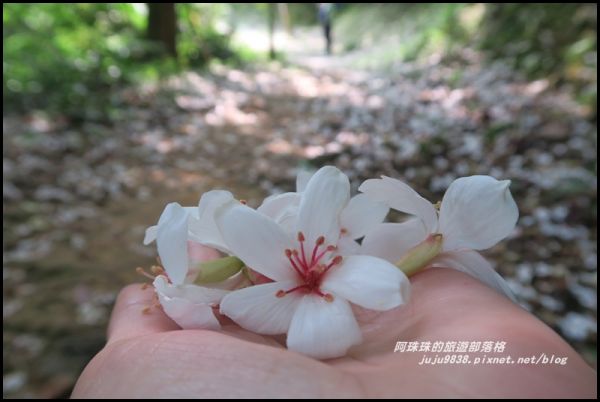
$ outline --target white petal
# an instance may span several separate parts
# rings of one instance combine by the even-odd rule
[[[145,236],[143,241],[144,245],[147,245],[156,240],[157,235],[158,231],[158,225],[159,224],[146,228]],[[196,219],[198,214],[197,211],[197,207],[183,207],[183,208],[189,216],[196,217]],[[164,224],[165,220],[163,217],[163,222]]]
[[[145,246],[156,240],[158,229],[158,224],[147,228],[145,234],[144,240],[143,242]],[[182,207],[188,215],[197,216],[197,207]],[[169,219],[169,215],[164,215],[162,213],[159,219],[159,224],[163,223]]]
[[[193,206],[191,207],[183,207],[184,209],[188,214],[188,216],[198,219],[199,217],[199,210],[198,206]]]
[[[389,210],[389,208],[384,203],[375,201],[364,194],[358,194],[350,199],[347,205],[342,211],[340,217],[340,222],[342,229],[346,229],[347,233],[351,238],[356,239],[363,237],[367,233],[375,228],[378,224],[382,223]]]
[[[396,179],[383,176],[382,179],[370,179],[361,184],[359,190],[373,199],[384,203],[394,209],[409,214],[414,215],[423,220],[426,228],[431,233],[437,231],[437,214],[435,208],[429,201],[422,197],[408,185]]]
[[[188,271],[188,255],[187,250],[188,228],[188,213],[177,203],[170,203],[165,208],[159,220],[157,234],[157,247],[161,262],[165,269],[171,281],[176,284],[183,283]]]
[[[179,298],[168,298],[159,294],[159,300],[166,315],[176,323],[183,329],[209,329],[216,330],[220,329],[220,325],[214,314],[213,309],[210,305],[193,303],[185,299]]]
[[[297,214],[298,209],[301,197],[299,193],[289,192],[268,197],[262,203],[257,209],[257,211],[269,217],[278,223],[283,219],[290,214]]]
[[[160,275],[155,278],[153,283],[158,292],[168,297],[181,298],[188,300],[195,303],[218,304],[224,296],[231,292],[229,290],[204,287],[192,284],[172,284],[168,282],[166,277]]]
[[[311,178],[302,196],[299,209],[298,220],[298,230],[305,235],[307,247],[312,248],[319,236],[325,236],[325,244],[332,245],[336,244],[339,236],[339,215],[348,202],[350,193],[350,186],[348,178],[337,168],[330,166],[326,166],[317,171]]]
[[[510,234],[514,228],[518,218],[518,209],[509,189],[510,180],[499,181],[489,176],[471,176],[457,179],[450,185],[443,198],[440,211],[440,231],[444,236],[444,250],[455,250],[463,248],[480,250],[489,248]]]
[[[173,285],[169,284],[164,276],[158,276],[154,281],[154,285],[160,302],[166,314],[181,327],[184,329],[219,329],[220,325],[213,312],[212,304],[218,303],[223,296],[228,292],[224,291],[218,291],[193,285]]]
[[[285,254],[285,250],[294,248],[291,239],[273,220],[244,205],[228,206],[218,213],[216,219],[219,228],[226,243],[234,255],[241,259],[248,266],[271,279],[278,281],[294,280],[298,277]]]
[[[298,208],[292,209],[290,208],[283,214],[278,217],[276,221],[279,225],[292,239],[296,238],[297,234]]]
[[[406,303],[410,294],[410,284],[408,279],[402,271],[390,263],[382,259],[374,257],[361,255],[356,255],[344,258],[340,266],[332,268],[326,275],[321,284],[321,289],[348,300],[353,303],[372,310],[385,311]]]
[[[279,290],[290,290],[299,283],[292,281],[286,282],[276,282],[252,286],[232,292],[221,301],[220,311],[229,317],[242,327],[257,333],[273,335],[280,334],[287,332],[294,313],[302,296],[299,292],[293,292],[282,297],[275,296]]]
[[[492,267],[489,262],[476,251],[470,251],[465,250],[461,251],[454,251],[441,253],[432,261],[431,265],[437,267],[452,268],[472,276],[492,288],[505,295],[515,302],[517,302],[515,297],[507,283]]]
[[[298,173],[296,181],[296,191],[299,193],[304,191],[305,190],[308,183],[315,172],[310,170],[300,170]]]
[[[360,254],[369,255],[382,258],[392,263],[396,263],[406,252],[426,239],[428,232],[421,220],[417,218],[413,218],[401,223],[384,223],[379,225],[372,231],[366,235],[362,242],[361,247]]]
[[[214,190],[205,193],[202,195],[197,208],[197,216],[190,215],[189,223],[190,239],[207,246],[215,248],[227,254],[232,254],[225,243],[215,221],[215,214],[218,209],[229,203],[238,203],[230,192],[222,190]]]
[[[158,225],[153,225],[155,226],[151,226],[146,229],[145,236],[143,242],[144,245],[147,245],[153,242],[156,238],[158,230]]]
[[[207,219],[214,219],[215,210],[234,199],[233,195],[229,191],[223,190],[212,190],[204,193],[201,197],[198,206],[198,218],[202,220]]]
[[[333,358],[343,356],[350,347],[361,342],[362,338],[360,330],[349,303],[341,297],[335,297],[330,303],[321,297],[314,294],[304,295],[295,312],[288,332],[287,343],[288,349],[316,358],[322,359]]]
[[[349,237],[345,235],[340,237],[337,244],[337,253],[343,256],[351,255],[360,254],[361,247],[356,241]]]

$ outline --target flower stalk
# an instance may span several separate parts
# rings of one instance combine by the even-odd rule
[[[398,268],[408,276],[414,275],[416,273],[427,266],[429,262],[435,258],[442,250],[443,235],[439,233],[435,233],[430,235],[421,243],[411,249],[398,261],[395,264]]]

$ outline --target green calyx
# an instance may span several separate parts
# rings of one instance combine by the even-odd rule
[[[221,282],[238,273],[245,265],[239,258],[232,256],[226,257],[201,263],[199,266],[199,274],[195,281],[197,285]]]
[[[411,276],[427,266],[429,262],[441,252],[442,248],[443,237],[442,234],[437,233],[435,234],[431,234],[426,240],[409,250],[395,265],[404,272],[407,276]]]

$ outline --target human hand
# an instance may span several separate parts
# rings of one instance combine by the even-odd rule
[[[284,339],[257,335],[242,329],[226,318],[222,318],[223,331],[182,330],[157,308],[150,314],[142,314],[141,310],[152,302],[154,291],[150,288],[142,291],[139,285],[129,285],[119,295],[109,325],[107,345],[89,363],[75,386],[73,397],[136,397],[256,397],[526,397],[597,397],[596,374],[569,345],[538,319],[471,277],[452,269],[427,269],[411,278],[411,298],[408,304],[387,312],[375,312],[355,308],[365,340],[342,358],[320,361],[287,350],[282,346]],[[506,341],[505,353],[490,353],[487,357],[529,357],[543,353],[567,358],[566,365],[544,364],[480,364],[420,365],[424,352],[393,353],[396,341],[489,341]],[[205,250],[205,257],[211,258],[210,251]],[[434,357],[436,353],[428,352],[426,357]],[[471,358],[484,355],[471,353]]]

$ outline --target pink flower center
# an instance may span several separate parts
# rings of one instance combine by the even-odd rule
[[[305,250],[305,238],[302,232],[298,232],[299,249],[286,249],[285,254],[294,270],[297,272],[301,280],[301,284],[289,290],[279,290],[276,294],[277,297],[283,297],[287,294],[297,291],[305,293],[314,293],[322,297],[329,302],[333,301],[333,295],[322,292],[319,287],[324,276],[332,267],[341,263],[342,257],[338,255],[332,258],[332,254],[336,251],[336,247],[332,245],[324,246],[325,240],[324,236],[320,236],[315,242],[312,251]]]

